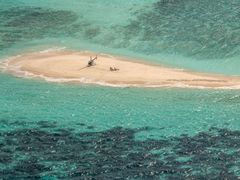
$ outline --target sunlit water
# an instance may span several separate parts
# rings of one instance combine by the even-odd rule
[[[17,78],[1,73],[0,80],[0,178],[7,179],[42,179],[75,178],[85,179],[145,179],[154,178],[179,179],[194,178],[220,178],[236,179],[240,174],[240,157],[239,153],[240,143],[240,90],[175,89],[139,88],[115,88],[95,86],[49,83],[41,81]],[[81,0],[52,0],[48,2],[41,0],[18,0],[12,1],[0,0],[0,55],[2,60],[10,56],[30,51],[37,51],[55,48],[63,48],[78,50],[89,50],[140,58],[157,63],[187,68],[194,70],[221,73],[235,75],[240,75],[240,34],[239,13],[240,2],[236,0],[228,2],[223,0],[211,1],[168,0],[164,1],[150,0],[146,1],[134,0],[127,1],[107,0],[102,1],[92,0],[85,1]]]

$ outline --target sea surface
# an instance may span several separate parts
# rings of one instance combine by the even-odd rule
[[[222,90],[171,88],[122,88],[87,85],[52,83],[39,80],[17,78],[0,71],[0,179],[121,179],[237,179],[240,175],[240,90]],[[0,0],[0,61],[27,52],[58,50],[64,49],[75,50],[87,50],[142,59],[146,61],[196,71],[240,76],[240,0],[222,0],[105,0],[13,0]]]

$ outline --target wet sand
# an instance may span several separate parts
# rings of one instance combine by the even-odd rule
[[[151,87],[161,87],[208,88],[231,88],[240,89],[240,77],[228,76],[193,72],[180,69],[165,67],[157,65],[147,64],[137,60],[130,59],[103,54],[98,54],[98,58],[95,66],[87,67],[87,65],[90,56],[94,57],[96,53],[90,52],[55,51],[57,52],[41,52],[25,54],[20,56],[13,57],[1,63],[1,69],[8,73],[18,76],[29,78],[41,78],[48,81],[59,82],[82,83],[88,83],[112,86],[128,86]],[[118,71],[110,71],[110,67],[115,67],[119,69]]]

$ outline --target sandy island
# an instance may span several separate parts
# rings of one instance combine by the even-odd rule
[[[42,78],[49,81],[60,82],[89,83],[113,86],[129,86],[152,87],[177,87],[212,88],[231,88],[240,89],[240,77],[236,77],[201,73],[192,72],[179,69],[171,68],[148,64],[135,60],[130,61],[125,58],[112,56],[103,54],[99,54],[95,66],[90,67],[86,67],[90,56],[94,56],[96,54],[88,52],[79,52],[63,51],[49,52],[45,52],[31,53],[11,58],[1,63],[1,69],[16,76],[36,78]],[[119,69],[119,71],[110,71],[110,67],[115,67]]]

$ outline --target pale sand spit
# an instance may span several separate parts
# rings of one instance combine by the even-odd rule
[[[151,87],[188,87],[193,88],[231,88],[240,89],[240,77],[229,76],[210,74],[187,71],[179,69],[166,67],[144,63],[140,61],[125,58],[102,54],[98,54],[98,58],[95,66],[87,67],[90,56],[95,56],[95,53],[89,52],[56,51],[58,52],[31,53],[11,58],[1,63],[1,67],[4,71],[18,76],[29,77],[42,78],[46,80],[58,82],[89,83],[113,86],[128,86]],[[110,71],[110,67],[115,67],[119,69],[118,71]]]

